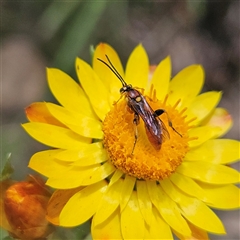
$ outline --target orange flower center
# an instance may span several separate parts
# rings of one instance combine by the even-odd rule
[[[175,172],[176,168],[180,165],[189,149],[188,144],[189,139],[187,132],[189,128],[187,123],[185,123],[185,117],[183,116],[183,112],[176,111],[176,106],[170,106],[166,104],[166,101],[162,102],[155,100],[154,101],[147,97],[146,98],[152,109],[163,109],[168,113],[164,113],[159,117],[166,127],[170,137],[165,139],[162,144],[160,150],[156,150],[147,135],[143,120],[140,117],[140,123],[136,126],[133,121],[134,119],[134,114],[129,111],[126,101],[122,100],[115,104],[106,117],[103,123],[103,128],[104,136],[103,143],[108,152],[111,161],[114,166],[125,173],[138,179],[149,180],[161,180],[168,177]],[[177,132],[176,132],[169,126],[168,121],[167,114],[173,125]],[[138,133],[135,147],[134,147],[136,127]],[[181,137],[178,133],[182,135]]]

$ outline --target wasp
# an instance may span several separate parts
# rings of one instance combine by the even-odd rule
[[[146,100],[144,96],[135,88],[133,88],[131,84],[127,84],[125,81],[113,65],[107,55],[105,55],[108,61],[108,63],[98,58],[97,59],[108,67],[122,83],[122,87],[120,88],[120,92],[123,97],[124,95],[127,100],[127,105],[131,112],[133,112],[134,116],[133,122],[135,127],[135,139],[132,151],[132,155],[133,154],[138,137],[137,125],[139,124],[141,118],[144,122],[147,136],[149,141],[156,150],[160,150],[162,144],[165,140],[170,138],[169,132],[166,128],[165,124],[163,122],[159,117],[161,114],[166,113],[168,118],[168,124],[176,133],[182,137],[182,135],[176,131],[176,130],[173,126],[171,121],[167,113],[164,109],[158,109],[154,111]]]

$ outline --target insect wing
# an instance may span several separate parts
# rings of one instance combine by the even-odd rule
[[[168,139],[170,139],[170,136],[168,131],[165,125],[162,120],[158,117],[155,118],[160,122],[162,131],[161,134],[161,136],[163,140],[162,142],[163,142]]]
[[[169,133],[165,125],[161,120],[160,118],[156,117],[152,114],[151,114],[149,118],[145,119],[145,125],[146,133],[148,137],[149,140],[155,148],[156,150],[160,150],[161,148],[162,143],[166,140],[170,138]]]
[[[164,124],[159,118],[155,116],[154,112],[143,96],[139,93],[138,97],[141,97],[141,101],[136,101],[135,99],[129,98],[128,99],[128,103],[130,108],[140,116],[143,120],[145,124],[146,132],[147,135],[149,140],[158,151],[161,147],[161,145],[164,140],[169,139],[169,134]]]
[[[153,110],[144,98],[142,98],[142,100],[144,107],[143,116],[140,115],[144,121],[146,126],[150,132],[155,135],[161,135],[161,136],[163,139],[162,143],[165,140],[170,138],[170,136],[168,131],[165,125],[162,120],[158,117],[156,117]]]

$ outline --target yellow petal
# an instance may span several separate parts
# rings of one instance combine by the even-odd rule
[[[226,166],[199,161],[191,162],[187,162],[185,161],[178,167],[176,171],[184,175],[203,182],[215,184],[224,184],[235,183],[239,182],[239,173],[235,170],[231,168]]]
[[[179,104],[179,108],[180,106],[184,107],[188,107],[195,97],[198,95],[202,88],[204,81],[204,71],[201,65],[192,65],[185,68],[181,71],[174,77],[170,83],[168,96],[168,101],[170,104],[174,104],[180,99],[182,100]]]
[[[209,239],[208,234],[207,232],[203,230],[198,228],[189,222],[188,225],[190,226],[192,233],[192,235],[190,239],[195,240],[207,240]]]
[[[46,184],[54,188],[61,189],[65,189],[74,188],[80,186],[84,186],[93,184],[102,180],[107,177],[115,171],[115,167],[110,163],[107,162],[102,165],[98,164],[95,165],[82,167],[74,166],[67,168],[60,174],[52,174],[52,176],[47,180]]]
[[[205,161],[218,164],[222,164],[231,163],[237,161],[240,157],[240,142],[235,140],[229,139],[211,139],[213,140],[209,140],[197,148],[192,149],[186,154],[185,159],[185,160],[190,161]]]
[[[78,58],[76,60],[76,69],[78,77],[79,80],[91,103],[93,108],[100,119],[103,120],[110,109],[110,105],[108,100],[109,96],[109,93],[106,88],[102,81],[99,78],[93,70],[87,63],[82,60]]]
[[[80,187],[78,188],[67,190],[56,190],[52,195],[48,203],[47,209],[47,213],[46,217],[48,221],[55,225],[59,225],[59,216],[63,208],[71,197],[77,192],[81,190],[82,188]]]
[[[174,184],[185,193],[189,194],[188,195],[196,197],[198,199],[202,200],[206,200],[205,192],[204,191],[195,181],[190,178],[176,172],[175,173],[171,175],[170,179],[172,182]]]
[[[210,206],[215,208],[224,209],[236,209],[240,207],[240,200],[239,202],[240,191],[238,187],[234,185],[231,184],[218,186],[199,182],[198,184],[201,186],[206,194],[206,196],[210,201],[210,203],[206,203]]]
[[[93,185],[91,185],[79,191],[72,196],[68,201],[62,210],[62,211],[59,217],[60,226],[69,227],[71,227],[79,225],[85,222],[94,215],[98,207],[99,203],[99,201],[102,197],[105,191],[106,191],[107,185],[106,181],[102,181],[97,183]]]
[[[136,180],[137,179],[128,175],[125,175],[125,177],[122,188],[122,193],[121,197],[120,202],[121,211],[123,211],[127,204],[130,198],[134,188]]]
[[[180,207],[185,218],[196,226],[209,232],[217,233],[220,234],[224,234],[225,232],[224,226],[220,220],[211,209],[206,206],[203,202],[197,199],[184,194],[173,185],[169,179],[164,179],[166,180],[161,181],[161,185],[170,198],[176,202],[179,206]]]
[[[205,231],[195,226],[189,222],[187,221],[190,228],[192,232],[192,233],[191,237],[185,237],[182,235],[174,231],[174,233],[179,239],[184,240],[209,240],[208,233]]]
[[[218,127],[219,129],[216,133],[216,138],[222,136],[230,130],[233,124],[231,115],[228,113],[226,109],[222,108],[216,108],[210,116],[201,123],[203,125],[207,126]]]
[[[70,162],[75,162],[86,158],[90,155],[96,152],[98,154],[99,152],[106,151],[103,149],[102,142],[94,142],[96,143],[86,144],[80,147],[82,148],[76,149],[70,149],[64,150],[58,153],[55,157],[60,160]]]
[[[79,135],[66,128],[61,127],[44,123],[40,123],[32,122],[31,123],[27,123],[22,125],[24,129],[28,132],[28,134],[38,141],[42,143],[51,147],[57,148],[68,149],[75,149],[80,148],[84,145],[91,142],[91,139]]]
[[[155,90],[156,88],[156,96],[158,100],[162,100],[167,95],[168,91],[171,74],[171,60],[169,56],[167,57],[161,61],[155,70],[152,78],[150,84],[153,84],[154,88]]]
[[[208,140],[212,138],[216,137],[217,133],[218,133],[220,128],[219,127],[205,126],[200,126],[202,127],[197,127],[189,130],[188,133],[189,134],[189,138],[196,138],[189,142],[189,147],[191,148],[200,146],[202,144]]]
[[[147,186],[145,181],[137,181],[137,194],[139,206],[141,212],[143,217],[148,225],[149,226],[151,226],[152,222],[152,203],[148,193]]]
[[[187,118],[188,119],[196,118],[196,120],[194,122],[194,124],[198,124],[200,122],[210,114],[220,101],[222,94],[223,93],[219,92],[211,91],[213,92],[208,92],[198,95],[193,101],[189,107],[186,112]]]
[[[56,69],[47,69],[48,81],[51,91],[56,98],[62,106],[66,107],[67,109],[82,113],[83,114],[90,117],[94,117],[96,116],[88,99],[82,88],[69,76],[65,73],[60,70]]]
[[[149,194],[152,202],[155,206],[159,212],[161,216],[166,222],[169,226],[185,236],[190,236],[191,232],[188,225],[186,221],[182,216],[179,209],[174,201],[171,200],[165,193],[160,186],[157,186],[155,182],[149,181],[147,181],[147,185]]]
[[[124,73],[122,65],[118,55],[114,49],[109,45],[105,43],[100,43],[96,48],[94,52],[93,61],[93,68],[110,93],[110,95],[114,95],[113,96],[112,100],[117,100],[120,96],[119,90],[122,86],[121,82],[119,80],[115,75],[108,67],[98,60],[96,59],[98,58],[104,61],[109,64],[108,59],[107,61],[106,55],[107,55],[113,65],[120,75],[124,78]]]
[[[118,210],[116,210],[108,219],[101,224],[97,225],[95,223],[95,214],[92,221],[91,228],[92,238],[96,240],[119,240],[123,239],[121,232],[120,223],[120,211]]]
[[[48,123],[54,125],[60,126],[64,126],[64,125],[51,115],[47,108],[46,103],[44,102],[36,102],[32,104],[25,109],[25,112],[29,121],[33,122],[37,122]]]
[[[121,179],[110,186],[108,186],[108,188],[106,192],[103,196],[96,213],[94,219],[95,223],[94,221],[95,226],[102,223],[103,222],[116,210],[120,203],[120,196],[122,193],[122,179]]]
[[[145,89],[147,85],[149,68],[149,63],[147,54],[145,50],[141,44],[134,49],[129,58],[127,64],[126,68],[125,81],[129,84],[130,84],[134,87],[143,88]]]
[[[108,160],[109,158],[109,157],[106,150],[104,149],[99,149],[98,151],[90,152],[84,156],[80,158],[76,162],[72,163],[72,166],[87,166],[94,165],[98,163],[102,163]]]
[[[147,225],[145,232],[145,236],[144,240],[160,239],[164,239],[169,240],[173,239],[171,228],[169,226],[162,218],[155,207],[153,207],[152,210],[152,216],[153,220],[150,226],[148,227]]]
[[[115,171],[115,167],[109,162],[106,162],[98,168],[86,175],[86,176],[81,183],[83,185],[89,185],[97,182],[102,180],[106,178],[110,175]]]
[[[54,174],[59,174],[66,169],[69,165],[66,163],[59,161],[57,161],[55,157],[57,154],[62,152],[62,150],[57,149],[55,150],[49,150],[38,152],[32,156],[29,162],[29,164],[28,166],[32,169],[45,176],[48,177],[52,176]],[[54,172],[53,170],[54,168]]]
[[[96,165],[84,167],[69,167],[64,170],[61,174],[55,174],[54,175],[55,171],[52,175],[47,181],[46,184],[47,185],[53,188],[60,189],[68,189],[75,188],[81,186],[81,184],[86,177],[92,174],[92,172],[100,167],[99,163],[98,165],[97,163]]]
[[[123,238],[124,239],[140,239],[138,240],[144,239],[144,235],[145,229],[144,220],[141,214],[138,203],[136,191],[133,191],[128,203],[124,209],[121,214],[121,227]]]
[[[114,184],[116,182],[122,177],[123,173],[121,170],[116,169],[116,170],[112,176],[110,181],[109,184],[110,185]]]
[[[87,118],[83,118],[82,121],[77,124],[66,123],[66,126],[74,132],[84,137],[92,138],[97,139],[103,139],[103,135],[102,128],[98,122],[97,126],[96,124],[93,124],[94,120]]]
[[[68,110],[67,109],[52,103],[47,103],[46,105],[50,113],[57,119],[62,123],[73,131],[82,136],[92,138],[99,139],[103,139],[102,124],[99,120],[85,116],[79,113]]]

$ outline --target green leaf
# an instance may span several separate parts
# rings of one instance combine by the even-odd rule
[[[96,31],[95,27],[99,19],[102,15],[107,5],[107,1],[85,1],[80,3],[79,9],[73,18],[73,21],[69,24],[68,29],[65,36],[63,40],[60,44],[60,46],[55,57],[54,65],[61,69],[65,71],[69,71],[74,65],[75,59],[78,53],[83,50],[92,32]]]
[[[91,233],[90,235],[90,230],[91,226],[90,221],[88,221],[79,226],[72,228],[56,227],[55,231],[49,236],[48,235],[48,240],[63,240],[67,239],[76,240],[82,239],[83,240],[92,240]]]
[[[14,240],[11,236],[10,237],[8,232],[9,231],[7,231],[2,228],[0,230],[0,236],[1,238],[0,239],[3,240]]]
[[[89,49],[91,58],[92,61],[93,58],[93,54],[94,56],[95,49],[94,45],[90,45]]]
[[[71,3],[67,2],[68,1],[63,2],[57,1],[53,1],[43,13],[38,22],[36,27],[40,32],[46,41],[48,41],[52,39],[62,27],[68,19],[78,7],[81,3],[81,1],[71,1]]]
[[[14,171],[14,170],[10,162],[11,154],[12,153],[8,153],[6,159],[5,163],[2,170],[0,180],[1,181],[8,179],[9,179]]]

